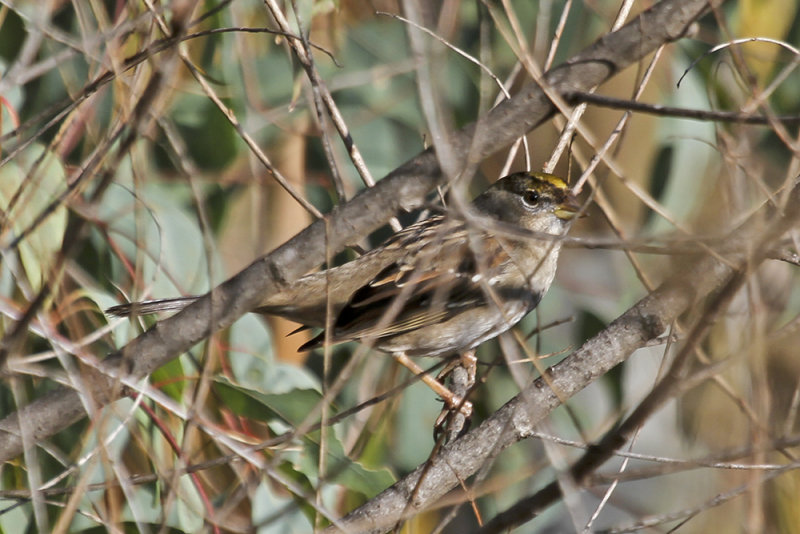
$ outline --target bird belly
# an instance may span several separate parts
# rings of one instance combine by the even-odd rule
[[[445,321],[393,336],[376,340],[375,347],[382,351],[393,353],[402,352],[409,356],[422,356],[439,357],[457,353],[472,349],[506,331],[518,323],[528,312],[534,308],[539,299],[524,298],[503,303],[503,310],[492,304],[492,310],[476,308],[464,311]]]

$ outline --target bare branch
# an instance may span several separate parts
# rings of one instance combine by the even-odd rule
[[[111,402],[125,391],[117,386],[120,373],[127,373],[129,380],[137,380],[184,352],[217,330],[228,326],[263,300],[265,294],[275,294],[290,287],[292,281],[316,266],[326,255],[325,250],[338,250],[374,229],[400,210],[419,206],[428,192],[442,181],[442,174],[433,150],[427,150],[393,171],[373,188],[364,191],[269,254],[257,260],[247,268],[180,313],[159,323],[100,364],[103,372],[94,372],[86,381],[91,391],[57,390],[35,401],[0,421],[0,460],[9,460],[23,451],[19,420],[26,420],[31,444],[43,440],[85,416],[83,395],[94,396],[94,402]],[[681,38],[694,21],[708,9],[709,2],[701,0],[664,0],[619,30],[605,36],[567,62],[549,71],[544,79],[548,92],[563,95],[598,85],[667,42]],[[475,124],[451,135],[454,151],[471,161],[480,161],[503,148],[553,115],[556,109],[541,86],[531,82],[511,99],[500,104]],[[634,347],[661,333],[663,322],[685,305],[686,291],[677,290],[677,294],[656,292],[616,322],[626,335],[609,339],[601,336],[591,347],[606,343],[604,352],[618,354],[622,345]],[[483,425],[498,435],[509,434],[502,431],[506,423],[513,423],[524,431],[532,415],[520,419],[512,403]],[[598,364],[596,353],[589,358],[570,358],[567,365],[575,372],[593,379],[603,373],[604,366]],[[709,288],[722,279],[724,273],[711,270],[697,275]],[[456,451],[467,445],[483,446],[462,439],[449,449]],[[479,456],[471,451],[460,458],[468,464]],[[465,465],[457,469],[466,474],[470,468]],[[494,448],[501,444],[488,441]]]

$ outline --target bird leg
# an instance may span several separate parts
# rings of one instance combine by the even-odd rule
[[[437,377],[442,382],[449,374],[450,380],[449,389],[455,396],[465,399],[475,383],[477,360],[474,349],[461,353],[459,358],[453,358]],[[460,410],[454,410],[451,406],[446,406],[437,418],[434,428],[434,439],[438,441],[438,436],[442,431],[446,432],[446,441],[451,442],[458,438],[469,426],[471,411],[471,403],[469,415]]]
[[[456,411],[466,417],[470,417],[472,412],[472,404],[461,396],[455,394],[436,379],[427,374],[419,365],[403,353],[394,353],[392,355],[396,361],[408,369],[444,400],[448,411]]]
[[[477,362],[474,350],[470,350],[460,354],[458,358],[451,358],[439,373],[435,379],[441,383],[444,383],[445,379],[453,373],[456,369],[463,368],[466,372],[467,388],[472,387],[475,381]],[[449,388],[451,392],[454,388]]]

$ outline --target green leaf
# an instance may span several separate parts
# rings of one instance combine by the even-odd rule
[[[151,375],[150,382],[159,388],[160,390],[173,399],[180,402],[186,385],[185,372],[180,358],[176,358],[171,360],[154,371]]]
[[[233,384],[223,378],[218,378],[215,382],[214,387],[216,394],[220,396],[224,405],[238,415],[264,421],[280,420],[295,427],[303,422],[322,400],[321,394],[317,390],[299,389],[282,394],[266,394]],[[351,459],[345,454],[344,449],[334,432],[329,430],[326,435],[326,478],[344,486],[369,498],[375,495],[393,483],[394,478],[390,471],[383,469],[371,469]],[[318,470],[320,453],[319,440],[319,431],[307,434],[304,439],[304,449],[295,459],[294,469],[313,481],[318,478]]]
[[[228,354],[233,382],[240,385],[254,390],[276,394],[286,393],[295,390],[320,389],[319,382],[308,368],[277,361],[274,352],[274,343],[269,330],[256,314],[248,314],[236,322],[230,329],[230,343],[231,349]]]
[[[292,426],[296,426],[305,421],[307,417],[321,401],[322,397],[318,391],[311,389],[299,389],[281,394],[266,394],[234,384],[221,377],[216,379],[214,386],[215,391],[221,398],[225,406],[238,415],[267,422],[278,419]]]
[[[12,161],[0,168],[0,207],[11,224],[15,237],[27,232],[17,248],[22,266],[28,282],[34,291],[38,291],[44,281],[49,275],[49,271],[62,244],[67,222],[67,208],[62,204],[53,204],[61,193],[66,190],[66,174],[60,159],[39,144],[33,144]],[[37,219],[47,213],[46,217],[34,230],[28,231]]]
[[[352,491],[359,493],[367,499],[372,498],[395,482],[395,478],[389,470],[384,468],[376,469],[369,468],[347,456],[341,443],[333,431],[329,431],[326,436],[325,478],[341,485]],[[318,443],[307,440],[306,450],[308,454],[302,455],[298,470],[307,473],[317,473],[319,465],[320,448]],[[318,436],[318,431],[312,434]]]
[[[274,486],[270,481],[263,481],[256,489],[252,497],[252,519],[254,524],[259,526],[257,532],[261,534],[286,534],[298,532],[308,532],[312,531],[313,522],[308,519],[314,514],[309,512],[300,499],[295,497],[276,493]]]

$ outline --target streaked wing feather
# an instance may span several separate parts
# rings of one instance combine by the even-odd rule
[[[486,301],[484,290],[472,280],[477,272],[478,264],[469,246],[465,228],[461,225],[453,225],[443,231],[441,227],[432,228],[426,224],[423,228],[410,227],[407,231],[399,234],[404,240],[397,245],[406,247],[410,252],[400,260],[388,266],[369,282],[355,292],[347,306],[342,309],[335,324],[333,337],[335,342],[368,337],[378,338],[392,336],[441,322],[454,315],[462,308],[483,305]],[[404,299],[396,316],[387,322],[384,315],[397,297]],[[499,244],[487,258],[489,264],[496,264],[498,255],[505,254]],[[421,236],[434,231],[438,234]]]

